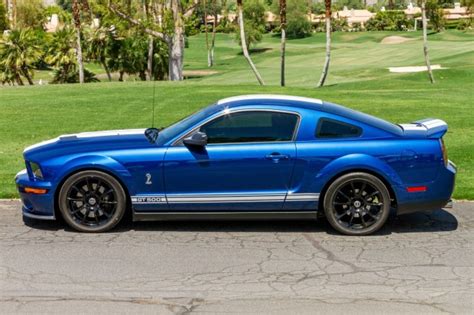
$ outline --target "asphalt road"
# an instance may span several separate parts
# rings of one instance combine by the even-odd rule
[[[167,314],[208,313],[257,314],[265,313],[282,314],[349,313],[353,314],[410,313],[422,314],[433,313],[473,313],[474,235],[474,203],[456,203],[455,209],[408,215],[391,219],[383,230],[373,237],[350,237],[334,234],[325,221],[247,222],[164,222],[126,223],[110,234],[80,234],[64,228],[63,223],[32,221],[22,222],[19,201],[0,201],[0,313],[140,313]]]

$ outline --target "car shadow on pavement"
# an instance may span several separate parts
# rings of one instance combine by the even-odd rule
[[[123,222],[110,232],[142,231],[199,232],[257,232],[268,233],[321,232],[337,235],[338,233],[333,230],[327,221],[323,218],[316,220],[265,220],[247,221],[233,220],[234,221],[222,220],[172,221],[136,222],[132,222],[130,218],[126,218]],[[382,229],[378,231],[375,235],[388,235],[394,233],[429,232],[439,232],[456,230],[458,226],[458,222],[455,216],[443,209],[439,209],[431,212],[420,212],[398,216],[392,215]],[[74,231],[65,224],[63,220],[53,221],[43,221],[24,218],[24,223],[28,226],[35,229],[57,231],[57,230]]]

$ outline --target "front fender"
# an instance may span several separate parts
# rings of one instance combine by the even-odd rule
[[[319,189],[320,192],[333,178],[342,173],[346,173],[350,171],[366,171],[377,174],[390,184],[396,196],[398,195],[398,187],[402,187],[402,180],[392,168],[385,161],[367,154],[349,154],[332,161],[322,168],[316,175],[316,176],[315,189]]]
[[[120,163],[114,159],[110,157],[101,155],[88,155],[74,158],[65,163],[55,177],[55,180],[58,184],[71,174],[77,172],[81,170],[90,169],[101,170],[117,177],[121,182],[125,184],[127,191],[132,185],[132,177],[129,171]]]

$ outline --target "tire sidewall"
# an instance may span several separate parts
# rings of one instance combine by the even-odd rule
[[[104,172],[92,170],[86,170],[88,171],[83,171],[70,175],[65,181],[61,187],[58,198],[59,209],[66,223],[74,229],[81,232],[85,232],[94,233],[107,231],[115,227],[121,220],[124,215],[126,208],[126,194],[121,184],[112,176]],[[72,215],[69,211],[69,207],[67,199],[67,194],[72,184],[81,178],[89,176],[97,177],[104,181],[112,187],[116,193],[117,197],[117,207],[113,215],[107,223],[98,227],[91,227],[80,224],[73,219]]]
[[[380,179],[373,175],[361,172],[350,173],[337,178],[329,187],[324,198],[324,210],[326,218],[333,228],[339,232],[346,235],[368,235],[373,233],[380,229],[384,225],[388,218],[390,213],[390,194],[385,184]],[[352,180],[361,180],[368,182],[379,190],[383,198],[384,205],[381,210],[382,212],[380,219],[367,229],[359,230],[355,230],[344,227],[338,222],[334,214],[332,202],[334,195],[343,185]]]

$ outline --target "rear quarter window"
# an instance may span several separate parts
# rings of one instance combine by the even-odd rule
[[[327,118],[321,118],[318,123],[315,134],[316,138],[348,138],[359,137],[362,133],[362,128],[354,125],[339,121]]]

